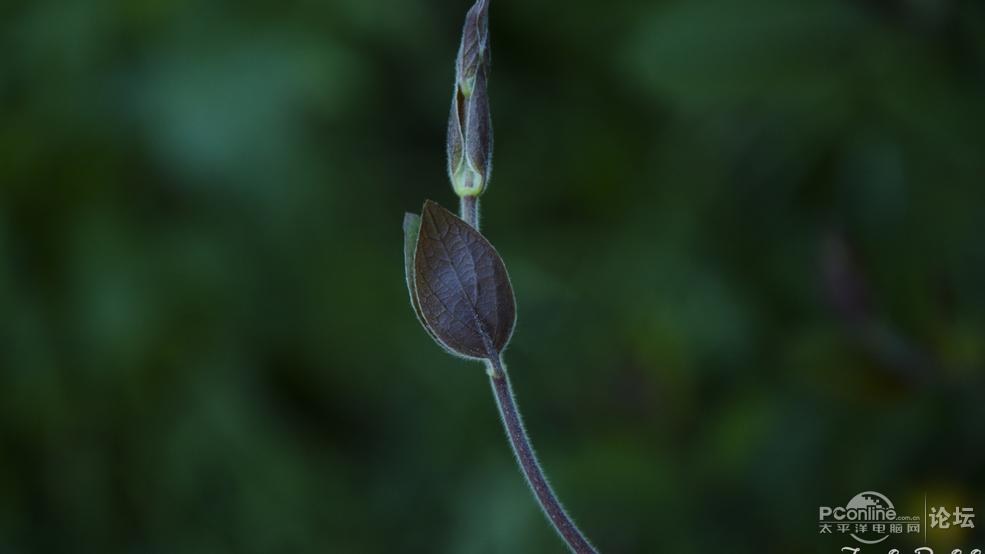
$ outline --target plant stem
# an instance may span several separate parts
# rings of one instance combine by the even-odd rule
[[[460,199],[460,206],[461,218],[475,229],[479,231],[479,200],[478,196],[462,196]]]
[[[488,372],[503,424],[520,468],[538,503],[549,520],[571,551],[577,554],[598,554],[598,552],[588,541],[565,511],[546,478],[534,453],[515,401],[511,385],[505,368],[498,355],[488,360]]]

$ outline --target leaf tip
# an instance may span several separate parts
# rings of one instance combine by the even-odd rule
[[[418,223],[420,219],[419,215],[413,213],[407,212],[404,216],[402,227],[403,231],[406,233]]]
[[[438,203],[432,200],[426,199],[422,209],[422,220],[427,219],[432,221],[439,220],[445,220],[449,214],[454,217],[458,217]]]

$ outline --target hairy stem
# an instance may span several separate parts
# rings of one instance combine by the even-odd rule
[[[501,417],[511,445],[521,470],[538,503],[549,520],[571,551],[577,554],[598,554],[597,550],[591,545],[566,512],[548,482],[535,455],[517,407],[508,376],[500,358],[496,356],[488,360],[488,372]]]
[[[475,229],[479,230],[479,196],[462,196],[460,199],[460,206],[461,218],[467,223]]]

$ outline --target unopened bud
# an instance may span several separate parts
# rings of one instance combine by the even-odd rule
[[[488,31],[488,0],[477,0],[467,15],[459,51],[456,61],[456,78],[448,128],[447,148],[449,177],[458,196],[478,196],[485,190],[491,173],[492,151],[492,130],[487,87],[487,80],[489,64]]]

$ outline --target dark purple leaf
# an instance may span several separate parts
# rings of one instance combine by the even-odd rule
[[[469,358],[485,359],[499,356],[509,341],[515,324],[516,312],[512,288],[504,263],[494,248],[479,232],[447,210],[432,201],[426,201],[424,205],[414,261],[415,271],[414,287],[417,297],[417,306],[427,328],[450,351]]]

